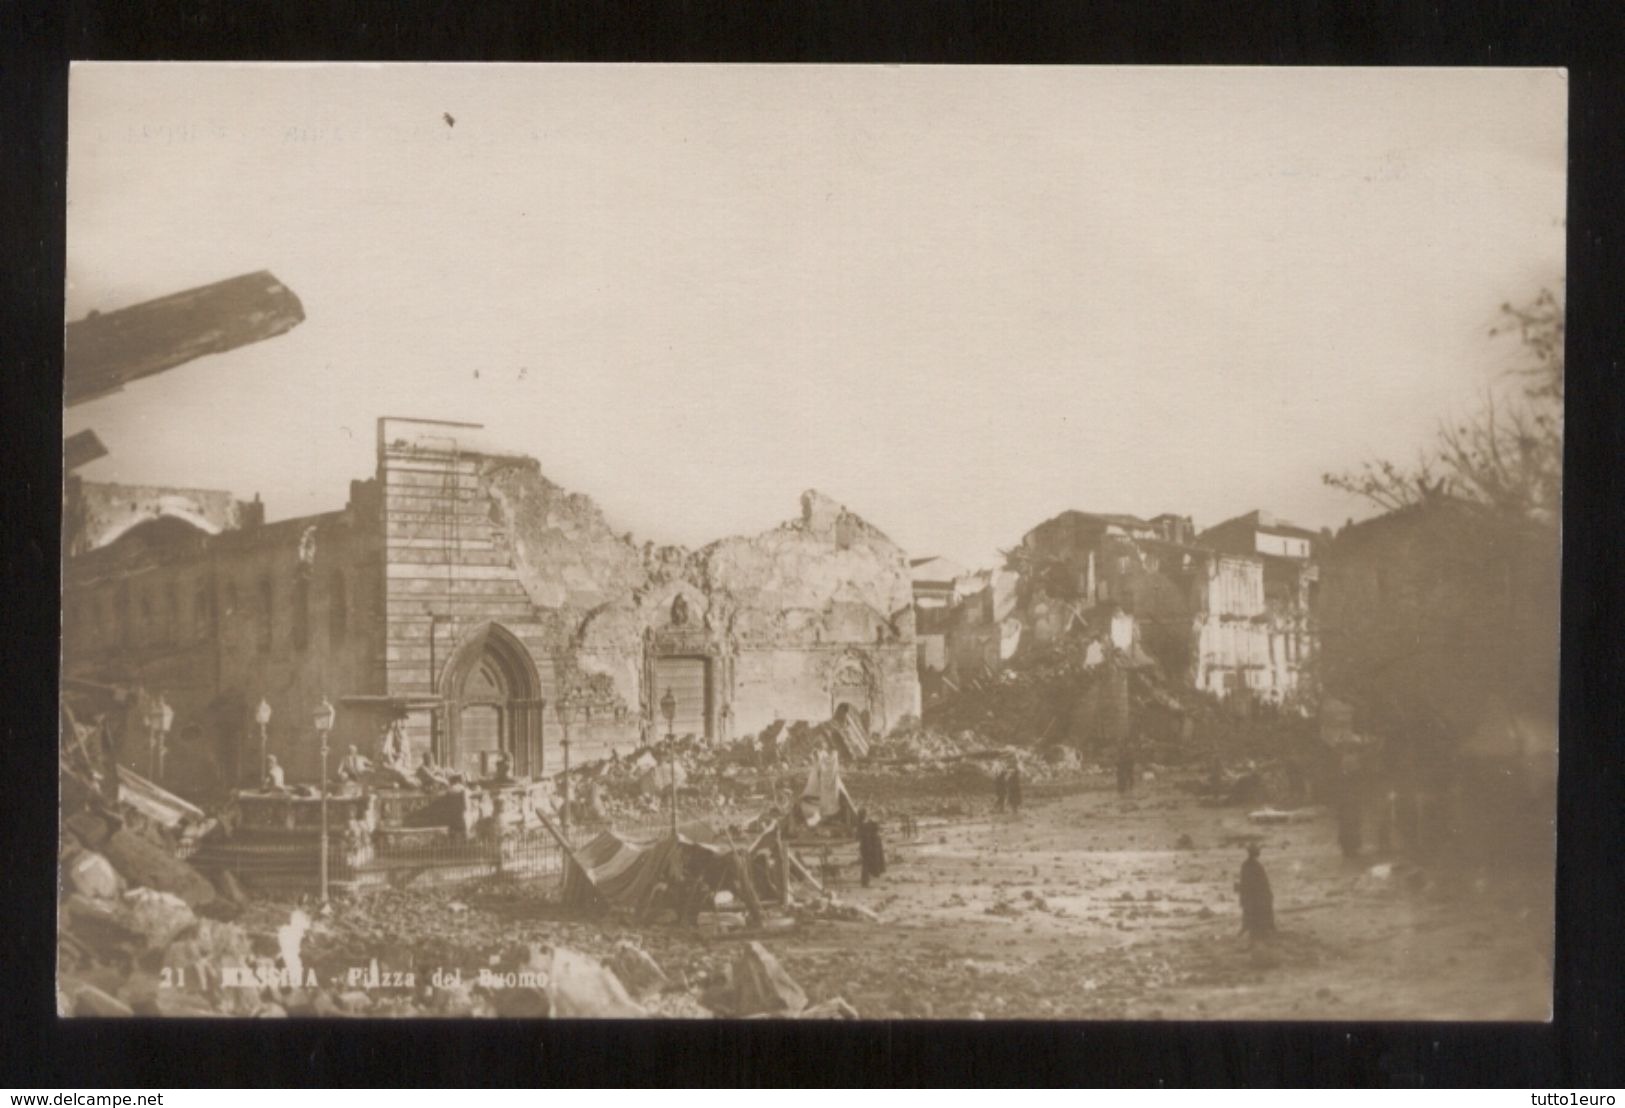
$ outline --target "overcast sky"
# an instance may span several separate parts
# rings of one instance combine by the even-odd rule
[[[378,415],[475,420],[642,539],[696,544],[794,516],[800,490],[817,486],[872,521],[909,550],[983,566],[1035,524],[1064,509],[1191,514],[1204,527],[1259,506],[1314,528],[1369,512],[1319,479],[1373,456],[1413,457],[1441,417],[1467,409],[1517,352],[1485,337],[1497,308],[1562,280],[1567,80],[1555,71],[810,67],[75,65],[70,80],[68,318],[267,268],[302,298],[308,321],[277,339],[193,363],[66,413],[68,432],[93,426],[112,454],[81,471],[89,479],[223,488],[264,497],[271,520],[342,507],[350,478],[370,476]]]

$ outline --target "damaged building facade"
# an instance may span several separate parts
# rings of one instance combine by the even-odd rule
[[[174,519],[208,535],[251,527],[264,521],[263,505],[257,500],[243,502],[226,491],[121,484],[106,482],[86,482],[70,473],[65,480],[64,519],[65,551],[69,558],[112,543],[134,527],[161,519]]]
[[[1197,544],[1216,551],[1236,568],[1232,571],[1245,579],[1244,602],[1227,605],[1233,617],[1203,626],[1211,641],[1243,618],[1248,629],[1242,635],[1243,650],[1226,649],[1223,643],[1199,644],[1201,658],[1247,658],[1239,677],[1234,668],[1226,669],[1223,680],[1276,703],[1315,697],[1317,688],[1319,563],[1316,558],[1327,536],[1281,521],[1268,512],[1257,510],[1206,529],[1197,538]]]
[[[994,670],[1026,642],[1044,647],[1078,631],[1109,640],[1128,655],[1152,658],[1169,678],[1226,700],[1240,693],[1275,704],[1302,703],[1313,699],[1316,646],[1313,544],[1300,529],[1285,527],[1259,512],[1196,534],[1191,518],[1170,513],[1148,520],[1130,515],[1067,511],[1033,528],[1009,554],[1006,570],[961,578],[961,596],[951,608],[932,614],[933,629],[942,635],[941,670],[950,682],[963,675]],[[1277,551],[1276,538],[1291,540]]]
[[[1021,640],[1022,623],[1014,614],[1019,574],[1006,570],[968,572],[946,558],[917,559],[911,565],[916,613],[916,626],[922,696],[928,701],[965,674],[993,671],[1012,657]]]
[[[212,532],[172,498],[109,541],[68,559],[64,572],[64,675],[160,691],[176,714],[164,781],[192,791],[254,779],[259,767],[257,704],[272,708],[265,743],[294,779],[314,779],[320,767],[310,714],[325,695],[341,708],[332,744],[373,749],[386,712],[403,716],[411,751],[473,774],[489,770],[503,753],[520,775],[559,768],[567,741],[576,762],[625,751],[667,732],[661,701],[671,694],[673,734],[718,740],[753,732],[779,719],[826,719],[843,704],[875,733],[920,710],[914,619],[907,558],[883,533],[818,492],[806,492],[797,518],[758,536],[726,538],[697,550],[639,544],[612,529],[592,500],[548,482],[534,458],[467,446],[464,430],[404,420],[380,420],[375,476],[353,483],[344,510],[269,524],[250,511]],[[138,720],[123,756],[146,768]]]

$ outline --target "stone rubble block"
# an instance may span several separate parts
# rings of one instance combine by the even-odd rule
[[[648,1015],[647,1010],[633,1000],[616,976],[601,964],[589,957],[568,948],[558,947],[553,950],[548,991],[553,1005],[553,1015],[558,1018],[640,1018]]]

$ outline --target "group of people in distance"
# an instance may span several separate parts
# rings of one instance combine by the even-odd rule
[[[1012,763],[1000,768],[994,777],[995,799],[994,812],[1002,812],[1008,810],[1013,813],[1019,813],[1023,799],[1023,780],[1019,765]]]

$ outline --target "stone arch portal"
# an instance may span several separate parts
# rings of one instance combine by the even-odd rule
[[[839,659],[832,673],[830,691],[832,719],[844,710],[856,715],[866,732],[885,729],[884,706],[874,664],[867,656],[855,651],[849,651]]]
[[[440,691],[444,704],[442,725],[438,730],[435,754],[438,761],[467,775],[479,777],[494,773],[499,755],[507,754],[514,774],[536,776],[543,771],[543,708],[540,677],[534,662],[523,643],[501,624],[485,623],[470,631],[456,647],[441,676]]]

